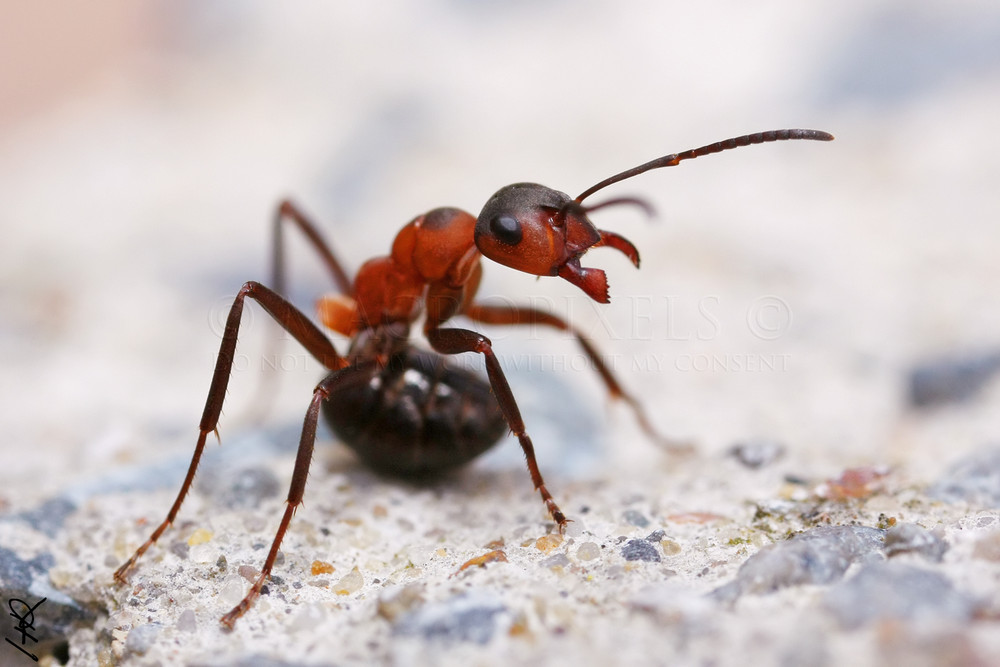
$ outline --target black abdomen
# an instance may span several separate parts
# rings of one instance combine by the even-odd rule
[[[462,465],[491,448],[509,429],[488,384],[474,373],[452,366],[440,355],[410,346],[392,358],[385,368],[374,373],[366,384],[345,387],[330,396],[323,406],[324,415],[342,441],[353,449],[363,461],[377,471],[410,477],[434,474]]]

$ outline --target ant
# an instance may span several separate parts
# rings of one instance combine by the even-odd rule
[[[488,200],[477,218],[456,208],[438,208],[412,219],[395,237],[389,255],[370,259],[361,266],[352,282],[314,224],[288,200],[281,203],[275,216],[273,289],[253,280],[242,285],[229,312],[192,459],[177,497],[165,519],[114,576],[120,584],[145,551],[171,526],[191,485],[209,433],[215,433],[227,389],[245,300],[251,297],[330,372],[317,385],[305,417],[284,513],[260,574],[243,600],[220,620],[229,630],[262,593],[295,510],[302,502],[321,410],[337,435],[374,469],[404,477],[425,476],[463,465],[492,447],[509,429],[519,440],[532,482],[561,533],[568,522],[545,485],[518,407],[489,339],[473,330],[444,326],[457,314],[483,324],[542,325],[573,334],[613,398],[627,402],[645,432],[660,441],[636,398],[625,391],[601,359],[591,341],[558,316],[532,307],[485,305],[474,300],[482,275],[481,256],[532,275],[562,277],[599,303],[610,302],[605,271],[580,265],[582,255],[592,247],[606,246],[620,251],[638,268],[640,255],[634,245],[619,234],[595,228],[588,215],[609,205],[632,204],[650,210],[643,200],[625,196],[585,207],[583,201],[605,187],[648,171],[728,149],[782,140],[832,140],[834,136],[818,130],[788,129],[744,135],[679,153],[669,154],[604,179],[575,198],[535,183],[518,183],[501,188]],[[340,292],[320,298],[317,317],[326,327],[352,339],[346,356],[339,353],[321,330],[283,296],[282,222],[296,224],[321,256]],[[484,355],[488,385],[476,375],[447,363],[444,356],[470,352]],[[423,332],[433,352],[420,349],[409,343],[410,328],[423,311]]]

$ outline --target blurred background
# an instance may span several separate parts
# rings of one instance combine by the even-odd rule
[[[569,285],[487,265],[483,296],[549,306],[592,336],[665,433],[694,439],[705,454],[752,436],[780,439],[807,472],[871,462],[905,463],[916,477],[997,434],[1000,387],[988,384],[970,400],[923,412],[907,404],[907,379],[915,365],[941,354],[987,360],[1000,345],[998,204],[1000,167],[1000,6],[984,0],[935,3],[877,0],[806,3],[523,2],[239,3],[105,0],[74,5],[7,3],[0,11],[0,286],[0,503],[16,509],[122,464],[190,454],[229,302],[245,279],[267,280],[271,215],[280,198],[290,196],[314,216],[350,269],[387,250],[396,231],[414,215],[447,204],[475,213],[498,187],[517,181],[538,181],[574,195],[610,174],[657,156],[751,131],[813,126],[838,136],[832,144],[797,142],[747,148],[638,177],[606,193],[647,197],[659,213],[652,222],[631,208],[601,210],[594,221],[635,241],[644,259],[638,272],[617,254],[594,251],[586,260],[610,273],[613,304],[597,307]],[[603,390],[570,342],[552,332],[490,330],[537,442],[543,470],[597,475],[593,462],[656,458],[622,409],[605,418]],[[250,306],[222,427],[223,435],[257,427],[249,416],[260,374],[266,317]],[[282,381],[264,421],[294,434],[320,370],[296,345],[281,352]],[[293,233],[291,295],[307,312],[329,283],[315,255]],[[506,446],[503,460],[521,466],[517,448]]]

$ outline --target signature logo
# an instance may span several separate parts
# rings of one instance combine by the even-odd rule
[[[39,607],[48,599],[44,597],[31,607],[24,600],[13,598],[8,601],[8,606],[10,610],[10,615],[17,620],[16,631],[21,634],[21,640],[20,645],[8,638],[4,639],[9,643],[37,663],[39,658],[25,649],[24,646],[29,639],[33,642],[37,642],[38,638],[30,634],[29,630],[34,631],[34,612]],[[19,605],[21,610],[15,608],[15,605]]]

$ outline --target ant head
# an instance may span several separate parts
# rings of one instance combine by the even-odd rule
[[[744,146],[786,140],[807,140],[830,141],[834,136],[822,131],[803,129],[788,129],[763,132],[736,137],[679,153],[669,154],[611,176],[591,187],[574,199],[562,192],[534,183],[519,183],[502,188],[487,201],[475,224],[475,244],[483,256],[506,266],[539,276],[559,276],[579,287],[595,300],[604,303],[609,301],[606,275],[603,270],[581,267],[580,258],[589,248],[602,245],[614,248],[623,253],[638,267],[639,257],[633,244],[617,234],[597,229],[589,220],[588,213],[605,206],[624,203],[637,204],[650,211],[644,201],[631,198],[617,198],[589,207],[582,205],[583,200],[603,188],[653,169],[674,166],[685,160]]]
[[[579,258],[594,245],[607,245],[624,252],[638,267],[638,253],[632,244],[618,235],[597,229],[586,215],[595,208],[585,207],[562,192],[535,183],[518,183],[502,188],[488,200],[477,220],[475,230],[475,244],[484,256],[503,265],[539,276],[559,276],[579,287],[595,300],[604,303],[609,301],[606,275],[603,270],[581,267]],[[635,200],[616,200],[612,203]]]

